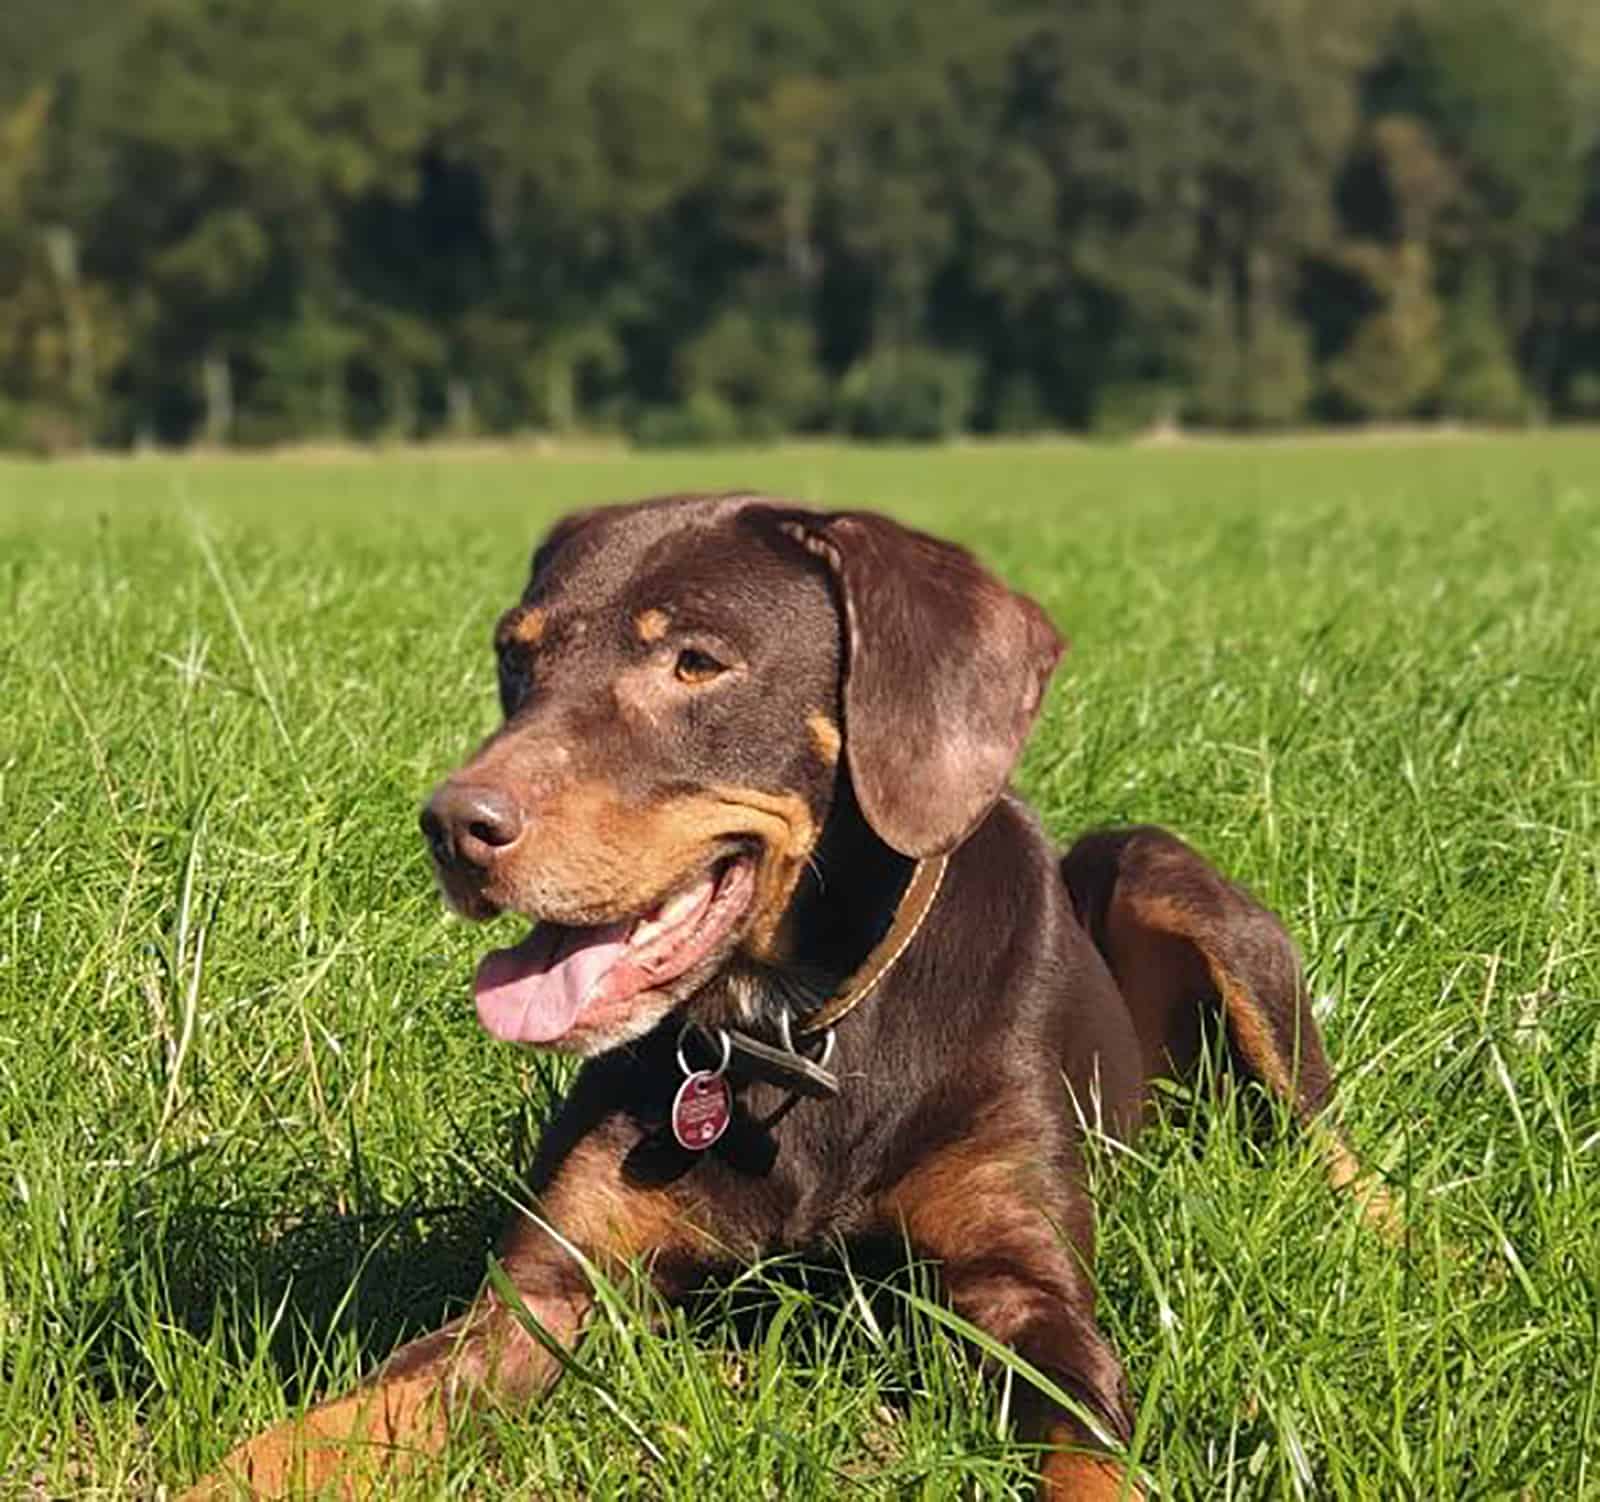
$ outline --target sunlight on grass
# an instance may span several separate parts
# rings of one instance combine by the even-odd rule
[[[1044,445],[911,452],[804,448],[702,456],[0,465],[0,582],[10,626],[0,658],[0,1455],[0,1494],[126,1497],[185,1482],[246,1433],[340,1385],[471,1295],[565,1065],[492,1045],[474,1025],[466,984],[482,939],[442,913],[414,826],[420,796],[494,721],[489,625],[516,590],[536,533],[567,505],[691,486],[761,485],[826,505],[870,504],[963,540],[1045,604],[1073,641],[1019,778],[1060,839],[1097,821],[1159,820],[1190,839],[1284,914],[1303,945],[1353,1142],[1406,1198],[1405,1242],[1387,1246],[1325,1190],[1314,1148],[1289,1130],[1250,1132],[1236,1109],[1180,1108],[1129,1151],[1099,1145],[1102,1317],[1142,1402],[1137,1459],[1160,1497],[1573,1497],[1594,1493],[1600,1354],[1600,936],[1600,445],[1550,438],[1389,447],[1205,447],[1149,453]],[[1006,1378],[964,1355],[917,1273],[891,1276],[778,1262],[676,1311],[636,1287],[609,1291],[582,1369],[535,1418],[498,1417],[407,1496],[1027,1497],[1030,1465],[1004,1432]]]

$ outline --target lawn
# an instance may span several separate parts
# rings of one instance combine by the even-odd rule
[[[1600,1496],[1600,440],[1574,436],[1400,444],[1214,445],[1146,451],[1044,445],[881,452],[802,448],[715,455],[93,462],[0,470],[0,1498],[154,1497],[193,1478],[246,1434],[337,1387],[469,1296],[564,1065],[490,1043],[473,1019],[467,980],[487,937],[447,917],[433,891],[414,817],[423,793],[495,720],[489,625],[518,588],[532,539],[569,504],[693,486],[760,485],[825,505],[874,505],[964,541],[1045,605],[1073,640],[1019,776],[1060,839],[1105,820],[1167,822],[1280,909],[1303,945],[1357,1148],[1406,1195],[1406,1241],[1385,1244],[1322,1185],[1314,1152],[1288,1132],[1262,1137],[1224,1106],[1095,1156],[1102,1211],[1101,1312],[1140,1399],[1139,1462],[1161,1498]],[[773,1265],[685,1311],[655,1312],[640,1289],[616,1290],[572,1377],[534,1418],[493,1420],[405,1495],[685,1499],[1027,1497],[1028,1460],[1005,1441],[1004,1382],[961,1352],[917,1293],[926,1280]]]

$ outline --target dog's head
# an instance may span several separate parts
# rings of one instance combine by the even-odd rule
[[[534,923],[527,939],[483,961],[476,982],[479,1018],[495,1036],[593,1054],[641,1036],[736,958],[774,963],[781,924],[846,775],[864,820],[879,839],[907,857],[949,851],[973,830],[1003,791],[1063,644],[1038,606],[1006,589],[960,549],[867,513],[820,514],[754,496],[707,496],[659,500],[579,514],[558,524],[535,554],[528,588],[495,629],[504,722],[470,760],[435,791],[421,817],[445,893],[458,911],[476,918],[514,910]]]

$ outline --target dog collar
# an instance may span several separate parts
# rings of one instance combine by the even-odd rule
[[[860,965],[831,998],[799,1021],[796,1030],[803,1037],[831,1029],[871,993],[900,958],[920,930],[938,894],[949,860],[948,854],[919,860],[899,901],[889,929]]]
[[[948,854],[919,861],[898,902],[889,929],[841,986],[816,1009],[795,1020],[786,1008],[778,1017],[779,1043],[769,1043],[741,1029],[728,1027],[702,1029],[722,1050],[722,1063],[713,1070],[692,1071],[683,1053],[683,1039],[680,1035],[679,1064],[686,1077],[719,1081],[733,1059],[738,1059],[741,1073],[785,1089],[792,1096],[830,1098],[839,1094],[839,1078],[828,1068],[835,1042],[833,1029],[879,985],[920,931],[938,894],[948,863]],[[819,1037],[824,1041],[819,1056],[812,1059],[803,1049]],[[691,1023],[685,1029],[685,1035],[698,1026]]]

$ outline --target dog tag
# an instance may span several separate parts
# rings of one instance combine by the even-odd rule
[[[689,1074],[678,1089],[671,1109],[671,1126],[677,1142],[686,1150],[703,1151],[715,1143],[725,1131],[731,1119],[731,1093],[723,1073],[703,1070]]]

